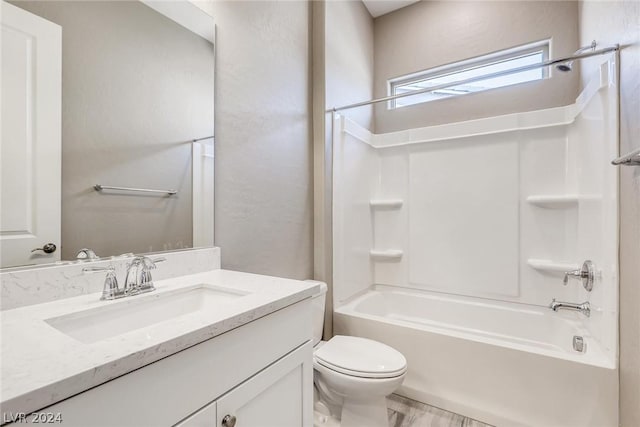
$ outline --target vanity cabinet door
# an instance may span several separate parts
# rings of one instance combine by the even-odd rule
[[[308,342],[243,383],[217,400],[217,427],[311,427],[313,423],[312,405],[313,401],[313,386],[312,343]]]
[[[184,420],[175,425],[175,427],[214,427],[216,424],[216,412],[217,402],[214,401],[208,405],[188,417]]]

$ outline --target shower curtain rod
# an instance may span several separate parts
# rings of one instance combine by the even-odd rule
[[[334,113],[340,111],[359,107],[377,103],[389,101],[401,98],[430,92],[455,86],[489,79],[517,73],[550,66],[578,59],[587,58],[593,56],[600,55],[619,50],[619,44],[589,52],[578,54],[563,58],[548,61],[538,64],[534,64],[481,76],[474,77],[449,83],[438,85],[423,89],[414,91],[361,102],[347,105],[326,110],[326,113]]]

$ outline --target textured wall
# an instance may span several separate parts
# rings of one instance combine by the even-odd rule
[[[62,259],[72,259],[79,248],[90,247],[103,257],[127,252],[149,252],[192,246],[191,149],[190,139],[211,134],[213,130],[213,45],[139,2],[87,1],[19,1],[14,4],[63,27],[62,139]],[[178,195],[170,198],[146,195],[110,195],[96,193],[91,187],[96,183],[119,186],[178,189]]]
[[[310,5],[306,2],[292,1],[217,1],[200,7],[212,13],[217,24],[216,71],[215,245],[222,247],[222,268],[303,279],[312,276],[312,170],[310,74]]]
[[[326,106],[329,108],[372,99],[373,93],[374,35],[373,19],[362,2],[358,1],[330,1],[326,2],[325,31]],[[344,114],[362,126],[372,130],[372,106],[367,106],[343,112]]]
[[[640,312],[640,241],[640,167],[620,167],[620,426],[640,426]],[[640,2],[632,1],[585,1],[580,3],[580,36],[581,44],[586,44],[595,39],[603,45],[619,43],[623,48],[620,53],[620,152],[625,153],[640,148]],[[584,83],[589,77],[588,61],[582,66]]]
[[[574,1],[423,1],[375,19],[375,97],[387,96],[387,79],[552,37],[551,57],[558,58],[572,53],[578,46],[578,3]],[[426,103],[389,111],[385,103],[378,104],[375,111],[376,133],[439,124],[564,105],[575,101],[579,81],[577,73],[555,73],[552,79]]]

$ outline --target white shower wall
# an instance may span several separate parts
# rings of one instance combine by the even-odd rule
[[[375,149],[365,141],[372,135],[354,123],[348,122],[356,133],[352,135],[342,131],[341,123],[347,124],[347,121],[334,121],[334,141],[340,140],[340,144],[334,147],[334,182],[341,182],[334,186],[333,223],[333,236],[341,236],[341,240],[349,244],[334,244],[333,255],[334,283],[340,283],[340,286],[334,286],[334,302],[340,302],[368,288],[373,284],[373,266],[370,259],[370,251],[373,246],[373,219],[370,214],[370,196],[376,193],[379,174],[379,160]]]
[[[614,367],[617,353],[617,170],[608,163],[618,153],[616,55],[610,55],[603,60],[598,74],[573,104],[563,107],[375,135],[344,117],[337,117],[334,123],[334,301],[336,308],[373,285],[386,285],[548,307],[552,299],[579,303],[590,301],[592,311],[590,319],[581,319],[609,356],[609,367]],[[578,268],[588,258],[595,263],[599,273],[592,292],[587,292],[578,280],[571,280],[567,286],[562,285],[562,272]],[[558,312],[558,316],[575,316],[575,313]]]

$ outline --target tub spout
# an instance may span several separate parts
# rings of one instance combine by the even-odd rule
[[[567,310],[578,311],[588,317],[590,316],[590,304],[588,301],[580,304],[565,302],[556,301],[555,297],[551,303],[549,307],[554,311],[563,310]]]

